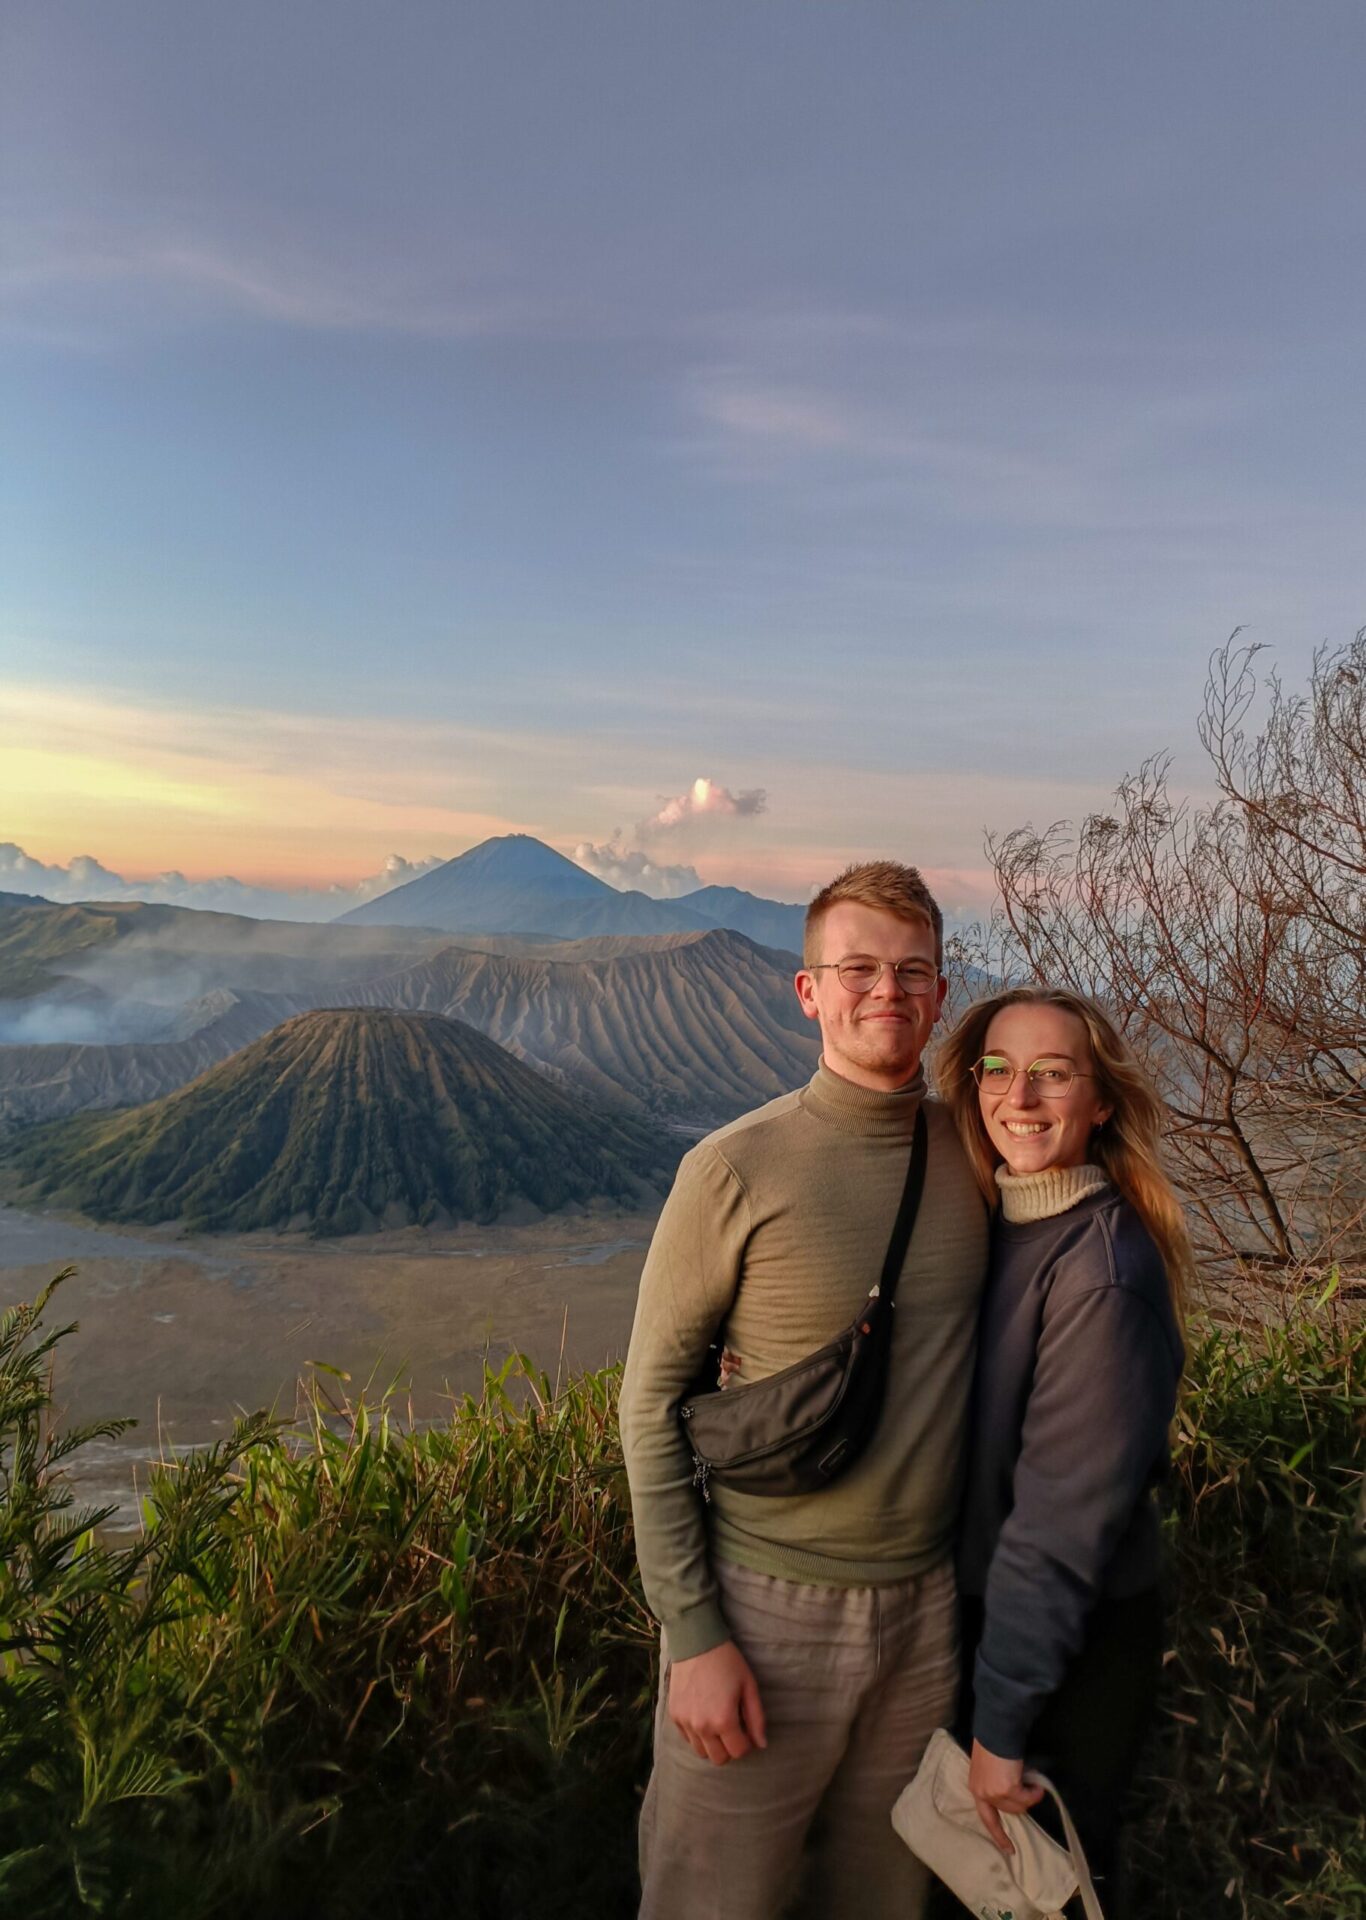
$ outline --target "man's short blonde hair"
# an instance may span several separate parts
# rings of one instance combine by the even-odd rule
[[[943,972],[943,915],[917,868],[885,859],[851,865],[816,894],[807,908],[804,927],[803,960],[809,966],[821,958],[820,930],[825,916],[835,905],[847,901],[887,911],[901,919],[928,924],[934,936],[936,966]]]

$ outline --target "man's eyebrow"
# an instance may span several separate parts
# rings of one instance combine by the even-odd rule
[[[923,955],[906,955],[895,961],[887,961],[882,964],[897,966],[908,965],[919,965],[929,970],[937,970],[934,959]],[[861,950],[857,950],[840,957],[842,961],[858,959],[876,960],[880,957]]]

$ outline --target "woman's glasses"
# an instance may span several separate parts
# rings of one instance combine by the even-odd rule
[[[972,1076],[981,1090],[1001,1096],[1012,1089],[1018,1075],[1024,1072],[1032,1090],[1043,1098],[1059,1098],[1065,1095],[1076,1078],[1096,1078],[1092,1075],[1079,1072],[1068,1060],[1060,1058],[1043,1058],[1025,1068],[1017,1068],[1002,1056],[986,1054],[971,1068]]]

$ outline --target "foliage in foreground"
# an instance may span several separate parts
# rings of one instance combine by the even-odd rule
[[[1162,1738],[1153,1758],[1135,1850],[1147,1886],[1138,1911],[1190,1920],[1223,1913],[1261,1920],[1287,1913],[1338,1920],[1366,1912],[1366,1380],[1366,1323],[1341,1315],[1336,1271],[1317,1299],[1302,1297],[1279,1326],[1192,1328],[1189,1382],[1178,1423],[1170,1543],[1174,1577]]]
[[[631,1870],[630,1802],[647,1740],[651,1626],[628,1581],[632,1557],[609,1378],[588,1375],[553,1395],[545,1377],[523,1368],[524,1405],[513,1404],[505,1367],[442,1428],[403,1432],[389,1403],[337,1419],[319,1395],[291,1431],[263,1418],[242,1422],[227,1442],[154,1480],[144,1535],[128,1549],[101,1545],[53,1472],[82,1436],[46,1434],[44,1297],[0,1319],[0,1913],[38,1916],[89,1912],[167,1916],[373,1914],[379,1901],[410,1914],[608,1913]]]
[[[253,1914],[627,1915],[632,1910],[634,1818],[648,1747],[652,1633],[636,1584],[610,1374],[586,1375],[554,1393],[543,1375],[503,1370],[437,1430],[404,1431],[390,1403],[336,1413],[319,1398],[289,1430],[258,1416],[216,1449],[155,1480],[144,1533],[129,1547],[103,1545],[73,1505],[60,1470],[85,1436],[48,1428],[50,1355],[66,1329],[43,1328],[44,1298],[0,1318],[0,1914],[155,1914],[186,1920]],[[1366,1619],[1357,1528],[1366,1462],[1366,1333],[1321,1302],[1272,1331],[1208,1329],[1196,1345],[1177,1449],[1173,1633],[1165,1721],[1139,1829],[1140,1910],[1154,1917],[1345,1915],[1366,1902],[1366,1683],[1361,1658]]]

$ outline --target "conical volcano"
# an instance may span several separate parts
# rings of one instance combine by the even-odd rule
[[[200,1230],[307,1227],[315,1234],[337,1234],[401,1224],[493,1219],[520,1199],[546,1211],[598,1197],[634,1202],[643,1182],[665,1179],[677,1154],[666,1137],[642,1123],[608,1116],[560,1088],[464,1023],[440,1015],[375,1009],[347,1009],[299,1014],[176,1093],[125,1113],[80,1116],[24,1135],[11,1157],[45,1194],[103,1220],[152,1222],[177,1218]]]
[[[706,929],[713,922],[673,902],[655,900],[639,892],[618,892],[542,842],[522,833],[492,838],[435,869],[340,916],[337,925],[429,927],[453,932],[542,934],[572,938],[609,934],[659,934]]]

